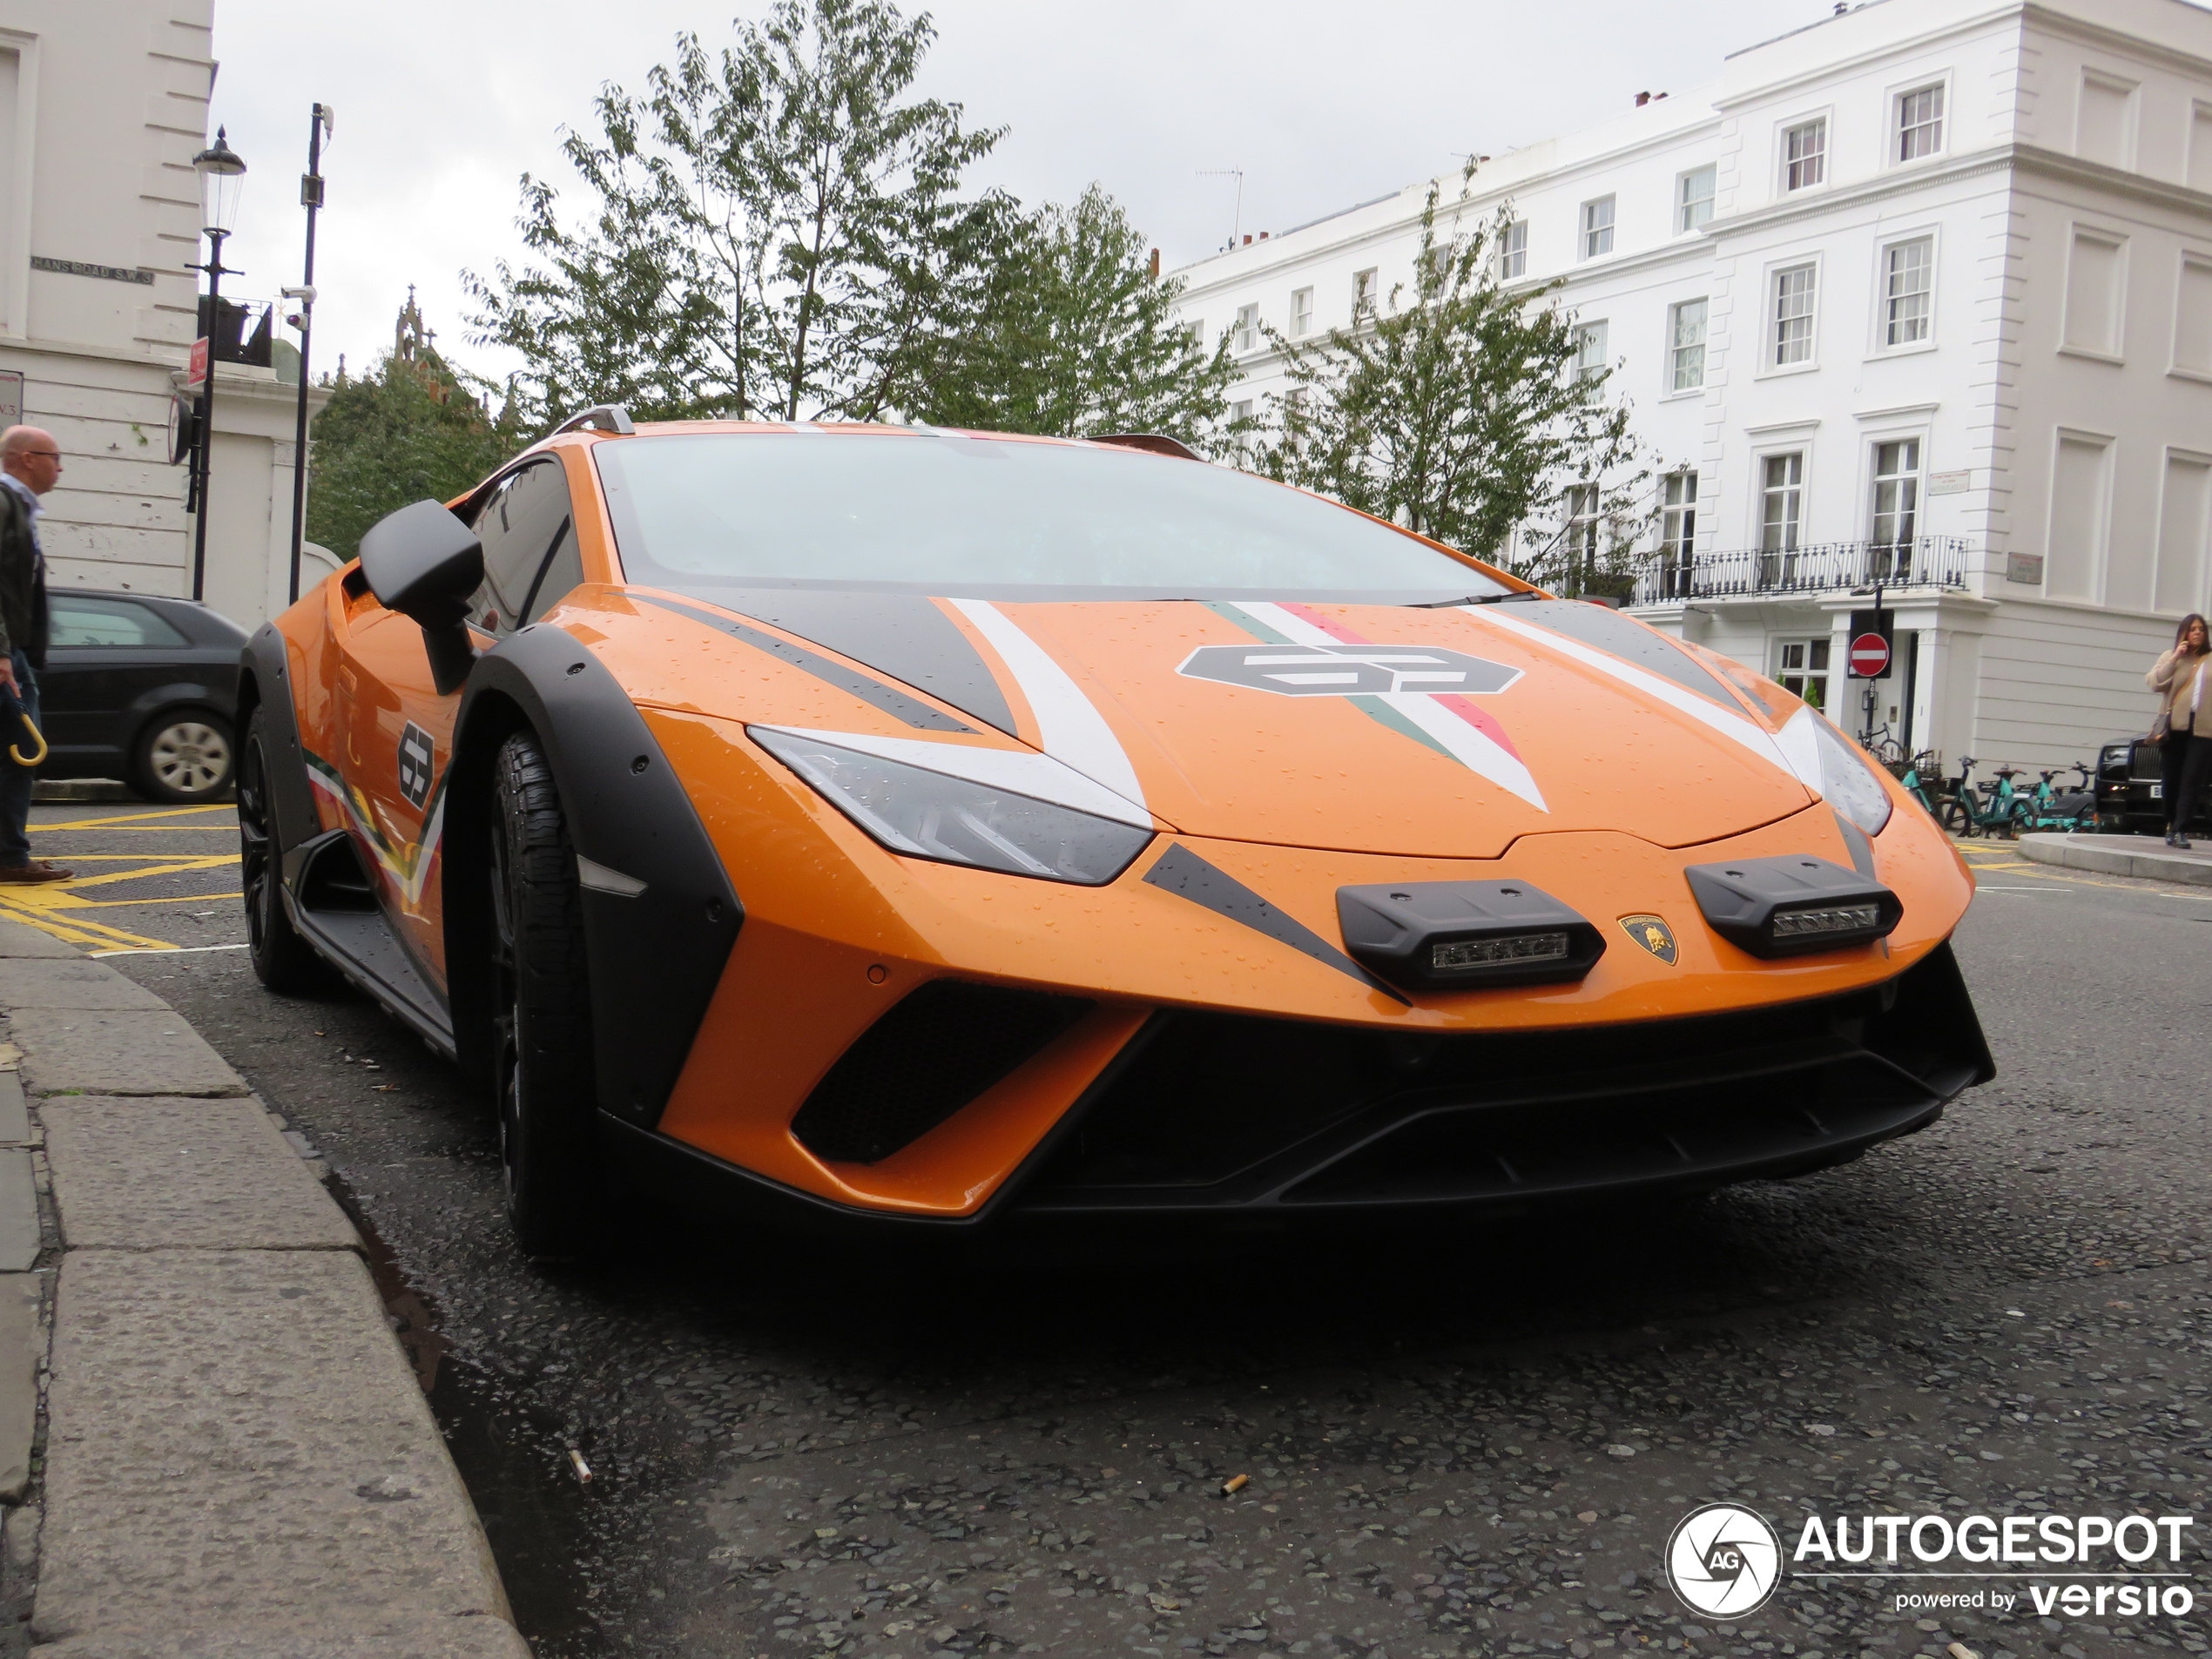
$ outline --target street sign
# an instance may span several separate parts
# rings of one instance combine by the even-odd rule
[[[205,385],[208,375],[210,352],[210,339],[203,334],[192,343],[185,384],[187,388],[196,389]]]
[[[1879,610],[1855,610],[1851,613],[1849,640],[1846,652],[1847,673],[1851,679],[1872,680],[1890,678],[1893,656],[1892,613],[1885,608]]]

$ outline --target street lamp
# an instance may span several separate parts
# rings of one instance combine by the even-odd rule
[[[219,127],[214,144],[194,157],[193,166],[200,179],[203,204],[203,228],[211,247],[207,263],[194,267],[208,275],[207,360],[199,408],[199,455],[192,596],[196,602],[204,598],[206,548],[211,474],[216,330],[219,322],[219,278],[227,272],[221,260],[222,243],[233,229],[246,169],[246,162],[227,145],[226,128]]]

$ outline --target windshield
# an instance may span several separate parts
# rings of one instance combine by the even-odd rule
[[[803,428],[784,433],[644,435],[593,446],[629,582],[682,590],[720,587],[860,588],[951,597],[1299,597],[1418,604],[1504,592],[1503,585],[1414,537],[1330,502],[1230,469],[1132,450],[907,432],[836,432]]]

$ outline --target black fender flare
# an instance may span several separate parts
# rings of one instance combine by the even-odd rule
[[[442,858],[449,1005],[461,1063],[477,1076],[489,1073],[491,1004],[488,860],[491,771],[500,744],[526,725],[545,750],[578,856],[639,883],[643,890],[628,895],[586,885],[581,891],[593,1024],[597,1096],[603,1109],[644,1129],[657,1125],[716,989],[745,917],[723,862],[680,781],[628,693],[593,652],[558,626],[539,623],[507,637],[473,664],[456,718],[448,780]]]
[[[241,651],[236,697],[232,711],[236,741],[243,745],[246,726],[257,706],[264,711],[270,748],[266,784],[281,860],[280,877],[289,887],[297,873],[297,849],[320,832],[300,740],[286,637],[271,624],[263,624]]]

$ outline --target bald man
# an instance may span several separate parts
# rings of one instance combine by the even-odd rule
[[[54,488],[63,471],[59,446],[51,432],[18,424],[0,433],[0,680],[34,723],[40,714],[37,672],[44,666],[49,621],[44,563],[37,529],[41,497]],[[35,768],[16,765],[5,750],[30,742],[17,723],[1,717],[0,740],[0,883],[33,883],[67,880],[74,872],[30,857],[28,826]]]

